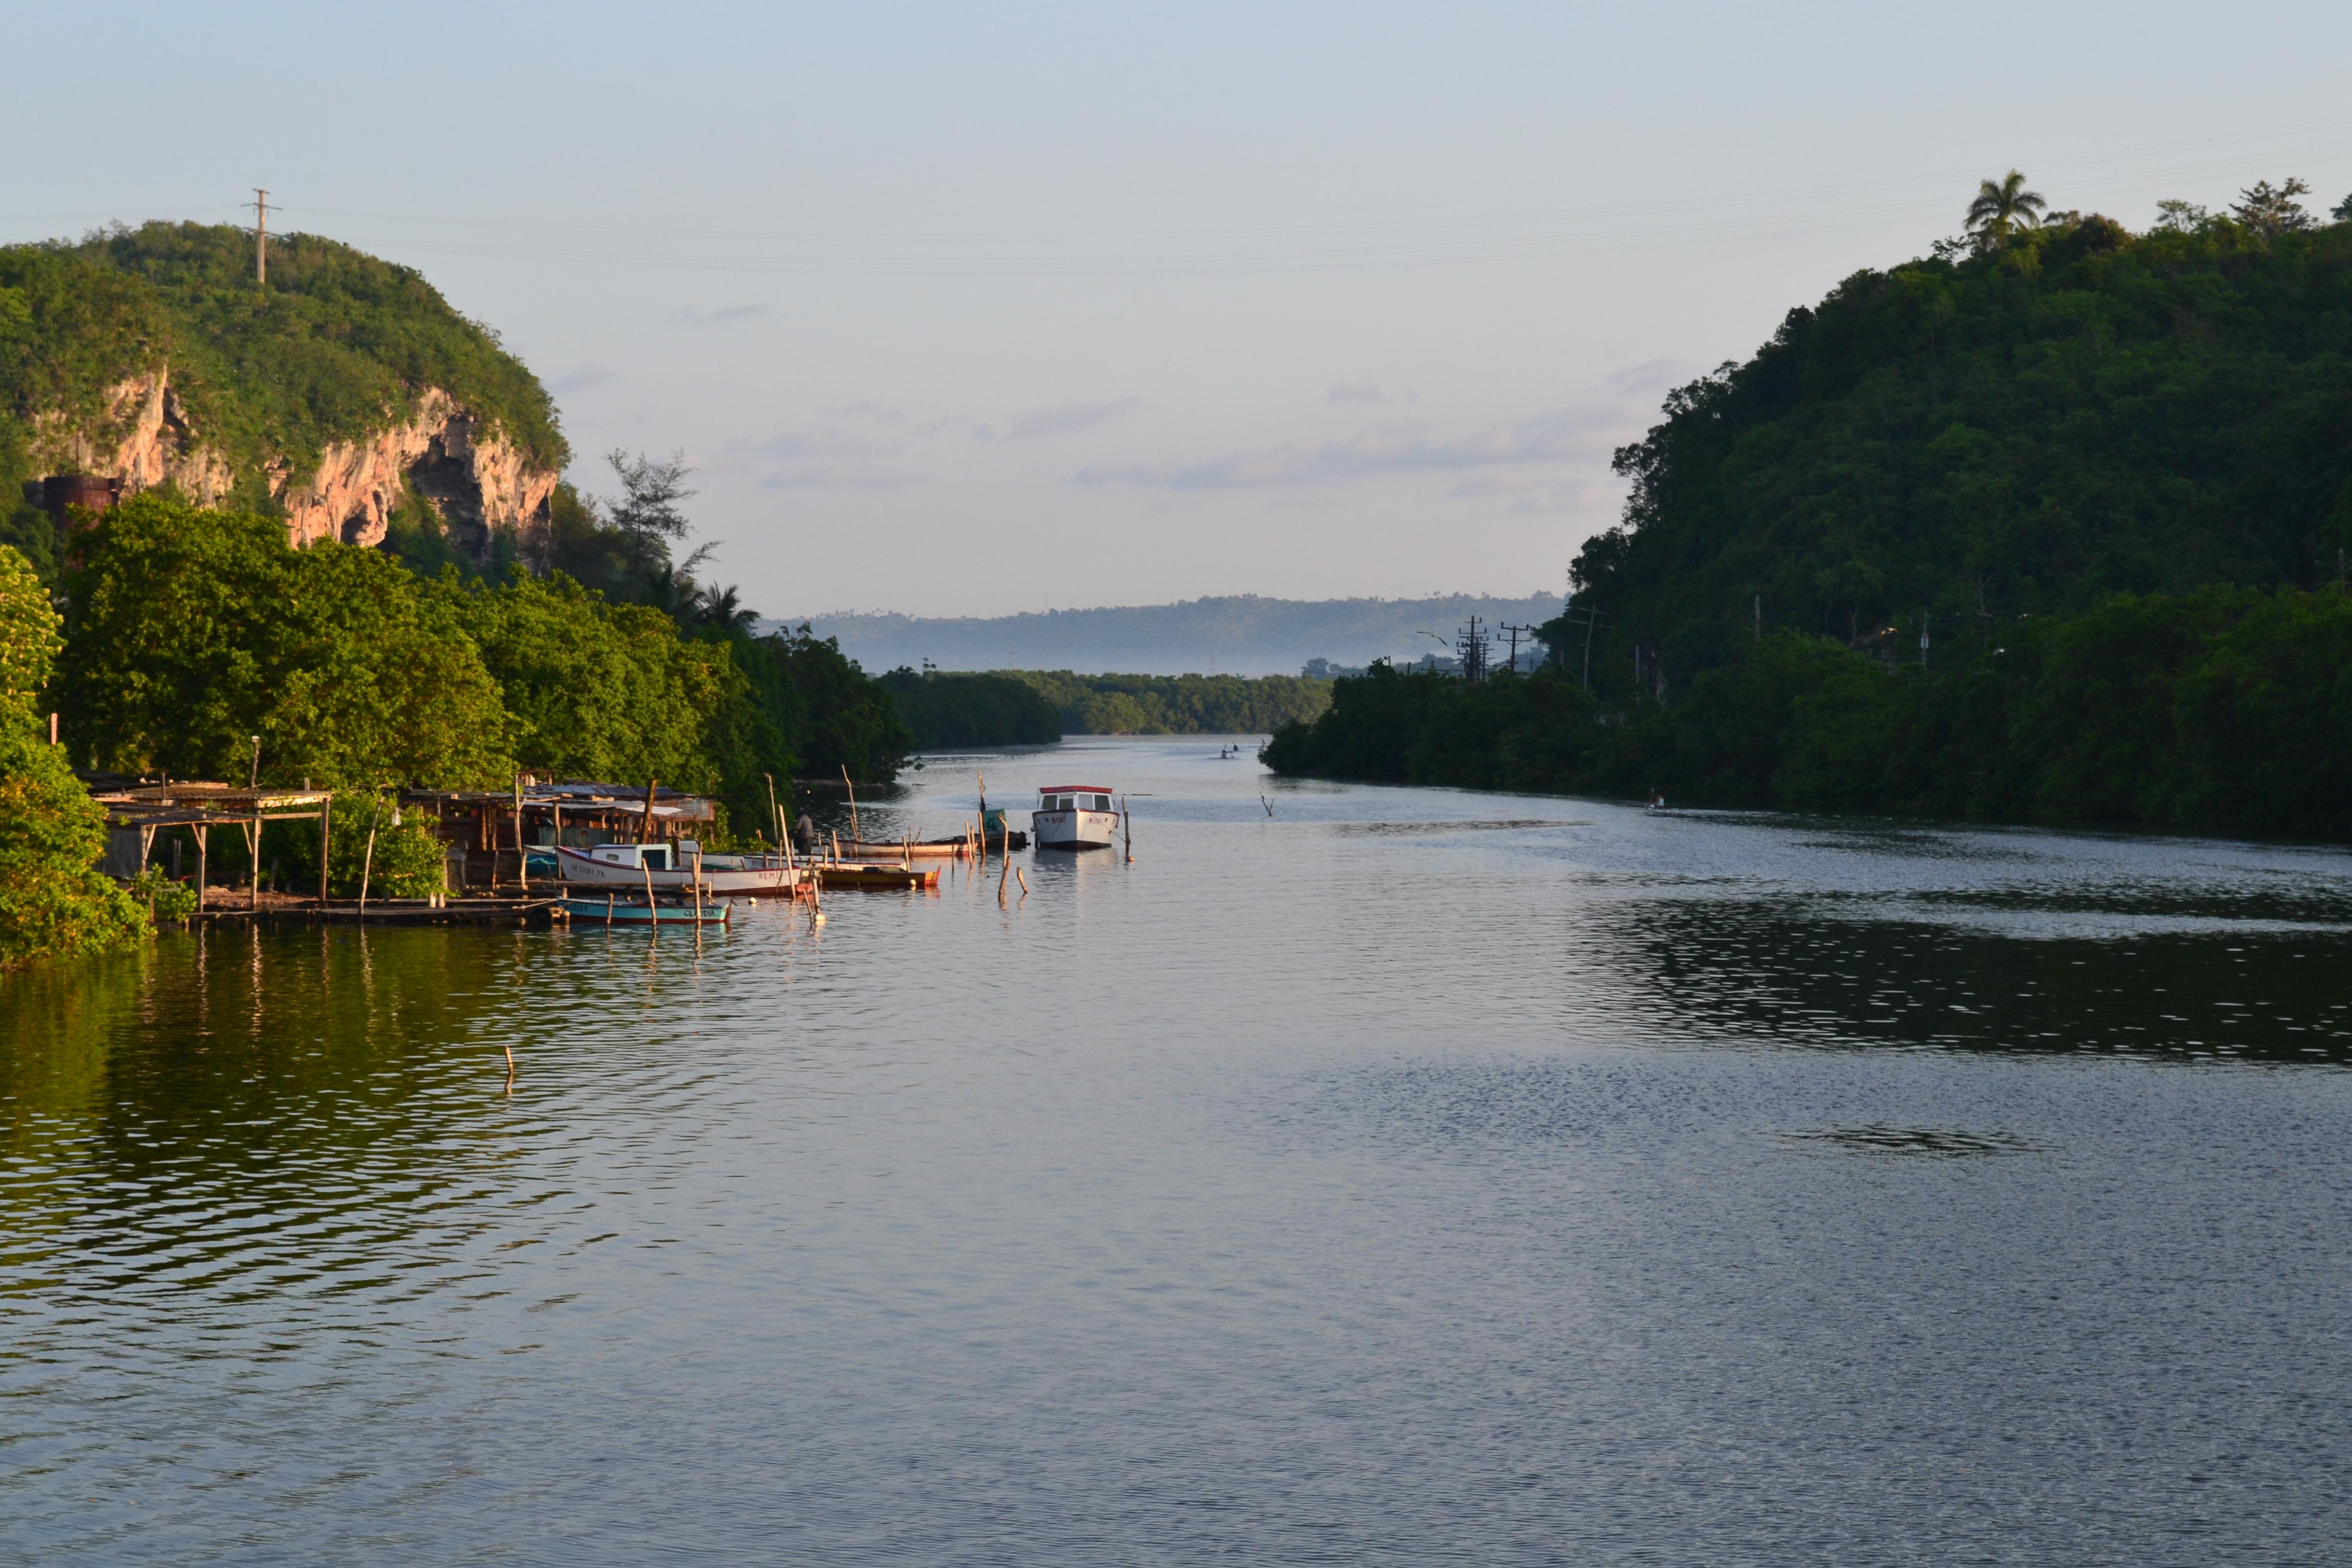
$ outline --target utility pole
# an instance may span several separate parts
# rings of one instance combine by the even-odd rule
[[[1465,681],[1475,683],[1482,679],[1486,672],[1488,639],[1481,629],[1479,617],[1472,616],[1466,628],[1461,633],[1458,644],[1461,659],[1461,672]]]
[[[1581,611],[1587,622],[1587,639],[1584,647],[1580,684],[1585,690],[1590,691],[1590,675],[1593,637],[1598,619],[1605,616],[1606,613],[1589,607]],[[1571,624],[1576,612],[1571,598],[1563,610],[1562,619]]]
[[[256,187],[257,201],[252,205],[257,212],[256,246],[256,268],[257,283],[266,287],[267,190]]]
[[[1500,623],[1496,628],[1506,634],[1508,641],[1508,668],[1513,675],[1517,675],[1517,646],[1521,637],[1531,634],[1535,628],[1531,626]]]

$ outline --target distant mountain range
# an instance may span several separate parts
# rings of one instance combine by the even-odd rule
[[[1296,601],[1245,595],[1205,598],[1169,605],[1053,611],[986,618],[922,618],[893,614],[845,613],[784,618],[769,626],[809,624],[818,636],[837,637],[843,651],[874,673],[929,660],[943,670],[1063,669],[1082,673],[1297,675],[1311,658],[1356,667],[1385,656],[1405,662],[1442,649],[1475,615],[1487,626],[1538,624],[1560,614],[1559,595],[1538,594],[1523,599],[1457,595],[1409,600],[1359,599]],[[1504,642],[1497,637],[1495,658],[1504,657]]]

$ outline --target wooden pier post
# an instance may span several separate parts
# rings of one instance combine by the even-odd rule
[[[319,889],[320,908],[323,911],[329,908],[331,895],[329,860],[331,802],[331,794],[328,800],[322,803],[320,816],[320,870]]]
[[[382,815],[382,801],[380,795],[376,798],[363,857],[362,876],[358,895],[357,916],[360,922],[363,923],[372,868],[373,849]]]

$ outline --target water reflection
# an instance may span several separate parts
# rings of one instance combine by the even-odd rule
[[[999,910],[998,869],[950,867],[937,895],[828,896],[828,923],[765,905],[725,932],[217,930],[118,960],[0,978],[0,1495],[15,1551],[56,1560],[1446,1561],[2331,1559],[2352,1536],[2326,1456],[2351,1437],[2352,1353],[2327,1317],[2352,1282],[2340,1238],[2352,1180],[2352,1007],[2329,977],[2352,951],[2352,873],[2340,854],[2275,847],[1830,823],[1412,791],[1274,785],[1196,742],[1112,742],[986,762],[992,795],[1020,802],[1045,773],[1105,773],[1138,795],[1137,854],[1025,855]],[[863,814],[869,833],[948,834],[971,811],[970,776],[941,765]]]
[[[1869,919],[1847,899],[1652,903],[1617,910],[1602,929],[1609,956],[1654,1009],[1696,1038],[1741,1038],[1811,1046],[1904,1046],[2040,1052],[2063,1051],[2342,1061],[2352,1049],[2352,1004],[2336,974],[2352,953],[2352,933],[2341,925],[2289,927],[2217,919],[2212,900],[2199,900],[2184,929],[2148,929],[2150,916],[2103,900],[2095,905],[2109,935],[2043,934],[2057,912],[2013,894],[1943,900],[1966,911],[2024,911],[2022,924],[1990,930],[1975,921],[1932,923],[1901,917]]]

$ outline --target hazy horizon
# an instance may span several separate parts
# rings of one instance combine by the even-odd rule
[[[873,603],[934,617],[1169,601],[1237,591],[1301,599],[1561,589],[1576,545],[1619,513],[1610,452],[1650,425],[1666,389],[1756,349],[1784,316],[1860,268],[1905,261],[1956,230],[1978,179],[2019,166],[2053,203],[2147,226],[2162,196],[2223,206],[2255,179],[2306,178],[2322,212],[2352,189],[2352,115],[2335,110],[2352,12],[2299,4],[1889,12],[1885,7],[1197,6],[1175,11],[704,6],[660,16],[591,4],[559,12],[425,4],[325,26],[290,5],[143,10],[108,36],[102,113],[84,71],[42,68],[15,86],[24,121],[52,128],[15,171],[0,237],[30,240],[151,218],[250,222],[251,185],[269,188],[274,226],[332,236],[420,269],[463,311],[493,326],[555,392],[585,489],[609,491],[603,451],[682,452],[697,468],[698,538],[720,542],[712,573],[759,608]],[[63,8],[18,18],[23,58],[82,59],[88,24]],[[394,108],[334,114],[316,104],[364,90]],[[223,108],[224,83],[248,84],[268,111]],[[2252,40],[2266,41],[2261,71],[2226,68]]]

